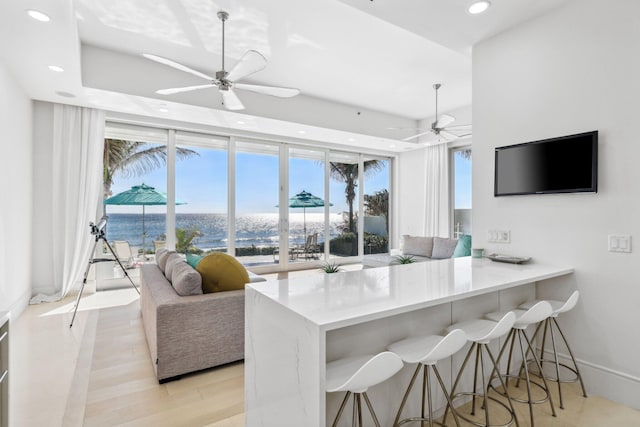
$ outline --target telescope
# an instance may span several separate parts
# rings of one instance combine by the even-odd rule
[[[98,237],[100,236],[104,236],[105,230],[106,225],[107,225],[108,218],[105,214],[100,220],[97,225],[92,222],[90,222],[89,226],[91,230],[91,234]]]
[[[80,300],[86,283],[90,268],[93,264],[101,262],[116,262],[129,280],[134,289],[139,293],[140,293],[138,289],[131,278],[128,274],[124,266],[111,246],[106,239],[106,228],[108,217],[105,215],[99,220],[97,224],[90,222],[89,226],[91,231],[91,235],[95,236],[95,241],[93,247],[90,252],[91,256],[88,262],[84,275],[83,281],[75,303],[74,312],[69,327],[71,328],[75,319]],[[101,239],[104,243],[104,244],[114,258],[95,258],[97,244]]]

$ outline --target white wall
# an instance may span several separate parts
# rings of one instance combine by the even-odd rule
[[[610,253],[607,249],[607,235],[612,234],[631,234],[640,243],[640,144],[637,123],[640,112],[640,3],[636,0],[618,0],[611,2],[582,0],[575,1],[548,15],[475,46],[473,56],[473,114],[474,118],[473,171],[473,246],[484,246],[492,251],[533,257],[534,261],[567,265],[576,268],[573,277],[538,285],[538,293],[544,297],[556,296],[566,298],[575,287],[582,293],[578,306],[560,319],[577,357],[581,360],[589,392],[640,408],[640,322],[639,247],[632,254]],[[599,190],[597,194],[493,197],[493,147],[598,129],[600,133],[599,154]],[[485,244],[488,229],[511,230],[511,244]]]
[[[34,170],[38,172],[34,174],[33,198],[34,213],[32,222],[34,235],[33,240],[33,254],[40,262],[32,269],[32,295],[40,293],[51,296],[56,290],[51,279],[50,271],[54,271],[53,260],[49,253],[54,246],[53,235],[50,228],[52,223],[50,213],[57,206],[51,195],[52,191],[51,185],[53,173],[51,161],[52,154],[53,120],[53,104],[46,102],[34,101],[34,109],[33,118],[34,124],[33,137],[35,150],[32,161]]]
[[[32,102],[1,62],[0,63],[0,127],[2,134],[0,140],[0,150],[3,160],[0,169],[0,182],[2,186],[0,198],[0,311],[10,311],[13,318],[17,317],[25,308],[31,295],[30,278],[31,263],[38,261],[33,259],[31,239],[32,233],[31,225],[32,211],[32,165],[31,161],[33,149],[32,136]]]

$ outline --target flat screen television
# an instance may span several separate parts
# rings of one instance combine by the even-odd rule
[[[598,147],[598,131],[582,133],[513,145],[495,148],[495,163],[494,196],[560,193],[597,192]]]

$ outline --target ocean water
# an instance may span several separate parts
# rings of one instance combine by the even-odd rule
[[[278,232],[278,213],[258,213],[254,214],[237,215],[236,220],[236,247],[267,246],[277,246],[279,237]],[[196,248],[205,249],[227,248],[227,219],[226,214],[176,214],[176,228],[196,228],[203,234],[194,241]],[[131,246],[142,247],[142,214],[115,214],[109,214],[106,236],[109,241],[118,240],[128,240]],[[153,213],[144,215],[144,227],[146,231],[145,248],[153,248],[152,240],[158,240],[165,233],[166,215]],[[289,244],[303,244],[305,239],[305,215],[296,212],[289,215]],[[306,234],[319,233],[319,241],[324,241],[324,213],[306,213]],[[331,238],[339,234],[338,228],[343,222],[342,214],[330,214]]]

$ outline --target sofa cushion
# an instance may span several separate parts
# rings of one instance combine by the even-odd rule
[[[450,239],[446,238],[434,237],[433,244],[433,249],[431,257],[435,259],[440,259],[451,258],[454,252],[458,242],[458,239]]]
[[[434,241],[433,237],[414,236],[406,235],[402,235],[402,251],[403,255],[414,255],[418,256],[431,257],[433,249]]]
[[[195,268],[196,266],[203,257],[203,256],[187,253],[186,254],[186,261],[191,267]]]
[[[166,249],[163,248],[163,249],[156,252],[156,262],[158,266],[163,273],[165,273],[166,265],[166,263],[170,254],[175,253],[175,251],[170,251]]]
[[[179,261],[174,264],[173,269],[171,282],[173,287],[178,295],[182,296],[195,295],[199,295],[203,293],[202,288],[202,279],[200,274],[192,267],[184,261]]]
[[[459,238],[452,257],[454,258],[458,257],[471,256],[471,235],[463,235]]]
[[[173,269],[176,263],[182,261],[183,261],[179,254],[175,253],[170,253],[166,261],[165,272],[165,276],[170,282],[172,278]]]
[[[204,293],[206,293],[244,289],[245,284],[250,282],[246,268],[232,256],[225,253],[216,252],[205,256],[197,263],[196,270],[202,275],[202,288]]]

